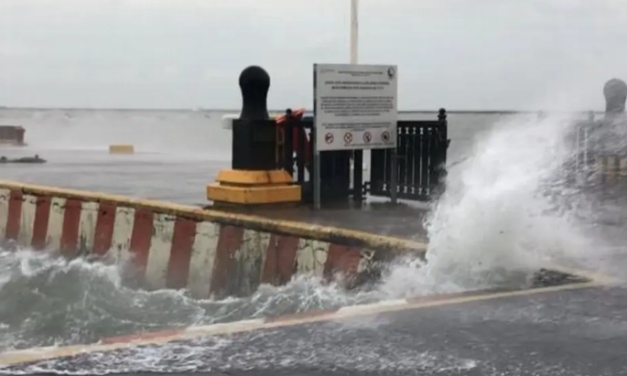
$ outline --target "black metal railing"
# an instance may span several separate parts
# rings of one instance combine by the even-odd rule
[[[441,109],[437,121],[399,121],[397,129],[397,149],[377,149],[371,151],[371,161],[370,180],[367,191],[370,195],[377,196],[391,197],[393,186],[392,168],[396,157],[396,197],[402,199],[429,201],[443,190],[446,171],[445,167],[447,150],[450,141],[447,137],[447,128],[446,111]]]
[[[574,148],[574,155],[566,170],[570,183],[583,192],[591,194],[600,199],[627,197],[627,142],[621,142],[620,138],[624,136],[623,132],[614,132],[617,125],[605,119],[595,120],[594,113],[590,112],[587,119],[576,123],[570,136],[570,141]]]
[[[362,201],[367,195],[391,197],[392,183],[391,171],[396,157],[397,175],[397,198],[413,200],[427,201],[442,191],[446,172],[445,166],[448,145],[446,111],[441,108],[436,121],[399,121],[397,131],[397,149],[371,149],[370,182],[364,182],[363,169],[363,150],[351,150],[325,151],[320,153],[320,178],[321,198],[323,202],[347,200],[352,197],[356,201]],[[283,168],[294,176],[294,182],[302,187],[303,201],[307,203],[313,202],[313,119],[309,118],[302,119],[289,116],[286,111],[286,119],[278,129],[277,144],[277,161],[276,168]]]

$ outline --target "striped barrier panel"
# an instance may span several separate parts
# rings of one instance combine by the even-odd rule
[[[424,258],[425,244],[361,232],[287,221],[272,220],[257,216],[236,214],[169,203],[143,200],[111,195],[0,181],[0,236],[5,246],[12,244],[37,250],[54,251],[65,257],[93,256],[132,260],[133,269],[140,277],[142,286],[151,290],[165,288],[179,289],[187,288],[194,297],[199,298],[250,295],[263,283],[275,285],[286,284],[293,276],[308,274],[327,279],[341,275],[352,286],[375,275],[380,265],[384,265],[396,256],[410,252]]]

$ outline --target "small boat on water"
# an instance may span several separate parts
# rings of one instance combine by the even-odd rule
[[[37,155],[33,156],[35,157],[24,157],[12,159],[10,159],[5,156],[0,156],[0,164],[14,163],[31,164],[39,164],[46,163],[46,160],[41,158]]]
[[[23,146],[27,145],[24,141],[25,130],[22,126],[8,125],[0,125],[0,145]]]

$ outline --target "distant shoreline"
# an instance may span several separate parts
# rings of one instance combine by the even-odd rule
[[[241,109],[222,109],[218,108],[212,109],[205,108],[199,109],[173,108],[169,109],[165,108],[64,108],[42,107],[18,107],[0,106],[0,111],[62,111],[75,112],[79,111],[88,112],[222,112],[239,113]],[[499,114],[503,115],[514,114],[530,114],[543,112],[550,113],[579,112],[583,114],[591,110],[571,111],[564,111],[558,110],[554,111],[546,110],[469,110],[459,109],[457,110],[447,110],[447,114],[481,114],[492,115]],[[423,109],[419,110],[399,110],[399,114],[428,114],[437,113],[439,108],[427,110]],[[286,109],[270,109],[269,112],[276,113],[282,112]],[[605,113],[601,110],[593,110],[594,113]]]

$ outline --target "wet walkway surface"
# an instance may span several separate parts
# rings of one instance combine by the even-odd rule
[[[389,202],[370,200],[366,202],[343,205],[327,205],[318,211],[309,206],[276,208],[266,208],[262,207],[249,209],[221,208],[216,209],[262,216],[268,218],[303,222],[323,226],[331,226],[367,232],[381,235],[398,237],[411,240],[421,241],[426,238],[426,232],[424,228],[424,221],[429,210],[428,203],[412,203],[404,202],[394,205]]]
[[[253,376],[292,375],[539,375],[627,375],[627,359],[624,355],[627,344],[627,289],[620,287],[600,287],[450,304],[434,307],[426,307],[370,316],[348,318],[341,321],[289,326],[270,330],[247,332],[229,336],[200,338],[192,341],[121,350],[105,354],[89,354],[11,369],[23,371],[63,369],[69,372],[116,372],[121,375],[143,375],[147,372],[167,372],[171,375],[249,375]]]

